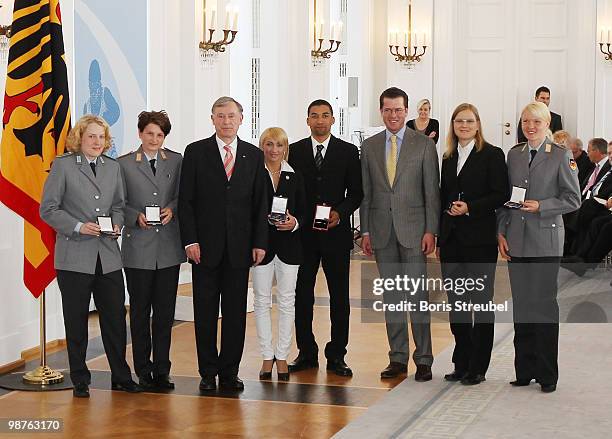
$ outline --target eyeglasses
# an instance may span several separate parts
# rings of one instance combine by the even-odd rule
[[[464,124],[468,125],[472,125],[476,123],[477,121],[473,119],[454,119],[453,122],[458,125],[462,125]]]
[[[389,108],[383,108],[383,113],[386,115],[392,114],[393,115],[401,115],[405,113],[406,109],[404,108],[397,108],[393,109]]]

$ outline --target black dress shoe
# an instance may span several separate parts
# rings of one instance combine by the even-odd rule
[[[120,391],[124,391],[130,393],[139,393],[143,391],[143,389],[137,384],[132,380],[130,378],[130,380],[123,382],[112,382],[111,389],[113,390]]]
[[[425,365],[417,365],[417,370],[415,374],[415,381],[422,382],[424,382],[432,380],[432,377],[431,366]]]
[[[84,383],[75,383],[74,385],[73,392],[73,396],[79,398],[89,398],[90,396],[88,384],[83,382]]]
[[[541,391],[544,393],[551,393],[556,391],[556,384],[541,384]]]
[[[154,378],[154,383],[157,388],[161,390],[171,390],[175,388],[175,384],[170,379],[169,375],[163,374],[165,375],[159,375]]]
[[[531,382],[531,379],[517,379],[515,380],[510,382],[511,385],[516,387],[529,386]]]
[[[219,388],[223,390],[238,391],[244,390],[244,385],[242,380],[237,376],[232,376],[228,377],[224,377],[219,379]]]
[[[300,354],[293,362],[288,365],[289,372],[296,372],[309,369],[318,368],[319,366],[318,360],[315,356],[314,358],[310,357],[303,356]]]
[[[467,372],[463,372],[455,370],[452,373],[444,375],[444,380],[451,382],[455,382],[460,381],[467,376]]]
[[[407,365],[402,363],[396,362],[390,362],[388,366],[381,372],[381,379],[385,379],[394,378],[402,374],[407,374]]]
[[[216,381],[215,376],[206,376],[201,379],[199,386],[199,390],[202,391],[212,391],[216,390]]]
[[[348,377],[352,377],[353,373],[351,369],[345,362],[343,359],[336,359],[332,360],[328,360],[327,363],[326,370],[334,373],[339,376]]]
[[[477,374],[473,375],[472,374],[468,374],[461,380],[461,384],[464,385],[477,385],[486,380],[485,376],[481,374]]]
[[[138,376],[139,382],[140,387],[144,390],[152,390],[156,388],[156,386],[151,374],[144,374]]]

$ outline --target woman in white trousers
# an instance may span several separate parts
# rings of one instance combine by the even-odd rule
[[[254,310],[258,336],[263,362],[259,377],[263,380],[271,379],[273,366],[276,361],[278,379],[284,381],[289,379],[287,361],[293,333],[295,310],[295,289],[299,265],[302,261],[302,248],[298,229],[303,221],[305,205],[305,190],[302,176],[291,168],[286,159],[288,152],[288,139],[284,129],[272,127],[265,130],[260,137],[260,148],[264,151],[265,164],[269,175],[268,188],[270,212],[269,221],[269,243],[265,258],[262,263],[253,268],[252,275],[254,294]],[[273,343],[271,313],[273,277],[276,277],[278,312],[278,335],[275,348]]]

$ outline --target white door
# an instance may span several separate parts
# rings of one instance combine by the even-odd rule
[[[533,99],[535,89],[541,85],[547,85],[551,90],[551,109],[562,114],[567,102],[568,42],[568,14],[570,7],[568,0],[459,0],[457,4],[457,15],[454,64],[455,78],[455,103],[470,102],[478,108],[482,122],[484,136],[491,143],[508,151],[516,142],[517,123],[521,109]]]

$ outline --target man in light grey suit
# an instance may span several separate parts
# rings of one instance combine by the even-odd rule
[[[362,246],[366,255],[374,254],[381,278],[394,278],[398,275],[416,279],[426,279],[425,257],[435,250],[435,236],[438,231],[440,211],[438,159],[434,142],[429,138],[405,126],[405,121],[408,111],[408,97],[404,91],[394,87],[384,91],[379,98],[381,116],[387,129],[363,142],[361,154],[364,195],[360,210],[361,229],[363,236]],[[385,305],[399,303],[405,299],[415,304],[416,310],[410,312],[412,332],[416,347],[413,358],[418,370],[414,377],[418,381],[432,380],[431,367],[433,362],[430,328],[430,316],[428,311],[419,311],[419,302],[427,302],[428,294],[425,288],[418,288],[417,291],[384,291],[383,296]],[[381,378],[392,378],[406,372],[409,356],[407,318],[406,312],[391,311],[385,309],[386,328],[390,347],[389,355],[390,363],[381,373]]]
[[[186,255],[180,239],[178,219],[176,215],[182,159],[180,154],[161,147],[172,126],[165,111],[142,111],[138,117],[138,134],[142,144],[137,150],[119,158],[124,184],[126,200],[122,247],[123,262],[130,299],[130,328],[132,338],[134,365],[141,386],[148,389],[173,389],[174,385],[169,376],[171,364],[169,356],[172,326],[174,319],[180,264],[186,261]],[[146,217],[147,206],[150,213],[160,214],[159,218]]]
[[[578,209],[580,205],[580,189],[578,181],[578,167],[570,151],[551,142],[546,136],[551,120],[551,116],[546,104],[535,102],[526,106],[522,113],[521,124],[528,142],[516,145],[508,153],[507,159],[509,182],[515,194],[519,187],[526,191],[521,209],[498,208],[498,241],[500,254],[509,261],[508,266],[513,302],[515,362],[516,380],[509,383],[515,386],[528,386],[533,378],[539,383],[544,393],[555,392],[558,378],[558,362],[559,310],[557,299],[557,281],[560,258],[563,252],[564,226],[562,215]]]

